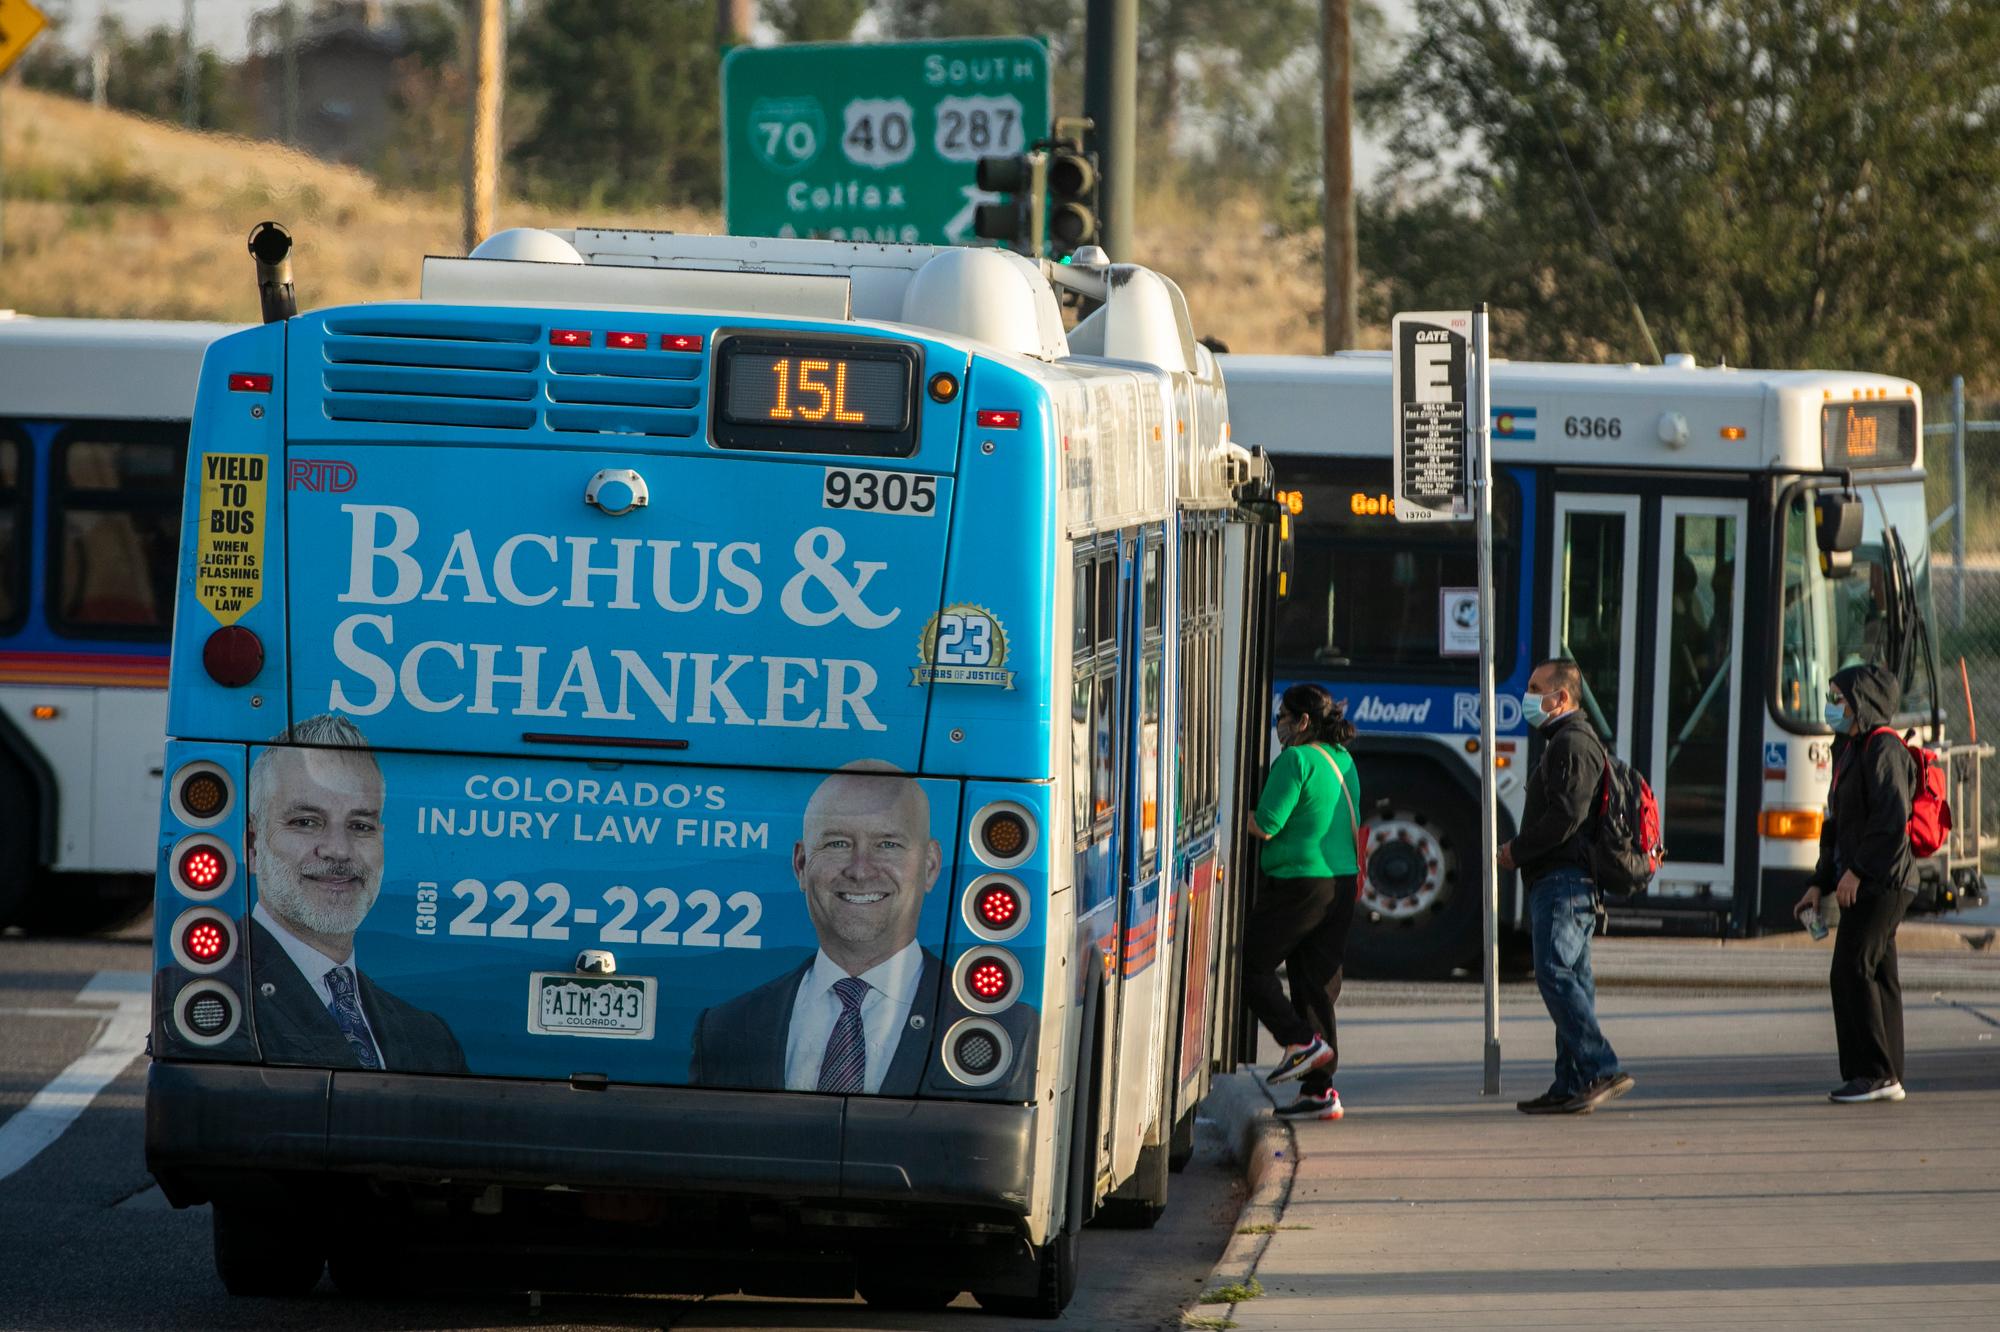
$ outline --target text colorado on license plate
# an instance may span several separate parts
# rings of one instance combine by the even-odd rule
[[[650,1039],[654,1027],[656,979],[650,977],[594,976],[565,973],[537,972],[530,975],[528,1029],[533,1034],[613,1037]]]

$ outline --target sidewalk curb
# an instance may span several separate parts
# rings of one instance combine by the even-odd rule
[[[1276,1104],[1258,1071],[1248,1069],[1216,1078],[1201,1109],[1218,1128],[1248,1187],[1248,1194],[1227,1247],[1203,1285],[1205,1290],[1252,1281],[1274,1234],[1270,1228],[1246,1232],[1252,1227],[1274,1227],[1282,1222],[1298,1169],[1297,1136],[1293,1124],[1275,1117]],[[1236,1305],[1196,1304],[1188,1312],[1214,1310],[1228,1317]]]

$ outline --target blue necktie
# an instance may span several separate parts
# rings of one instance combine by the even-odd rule
[[[861,1093],[864,1088],[866,1060],[864,1035],[860,1007],[869,987],[866,981],[853,977],[844,977],[832,986],[833,993],[841,1002],[842,1010],[829,1037],[823,1054],[817,1088],[821,1092],[844,1093]]]
[[[336,966],[326,973],[325,979],[333,998],[327,1007],[364,1069],[380,1069],[381,1063],[359,1004],[354,979],[346,966]]]

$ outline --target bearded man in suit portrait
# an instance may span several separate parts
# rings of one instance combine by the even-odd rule
[[[247,923],[258,1043],[268,1062],[427,1073],[467,1072],[460,1044],[440,1017],[408,1003],[373,982],[360,968],[354,936],[380,893],[385,862],[382,811],[385,790],[382,772],[361,731],[347,718],[324,714],[297,722],[260,753],[250,770],[245,865],[255,877],[255,903]]]
[[[820,944],[814,957],[781,977],[702,1013],[695,1027],[691,1082],[703,1085],[779,1090],[910,1095],[916,1092],[930,1045],[929,1027],[942,977],[941,960],[916,941],[924,900],[939,876],[943,852],[931,833],[930,803],[920,783],[887,764],[864,760],[827,776],[810,797],[791,862]]]

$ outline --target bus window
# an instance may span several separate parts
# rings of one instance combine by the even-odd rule
[[[159,427],[136,423],[95,423],[71,428],[56,442],[50,500],[53,515],[50,619],[53,627],[67,635],[164,640],[172,619],[186,440],[185,427]]]
[[[1163,548],[1157,536],[1148,536],[1143,548],[1143,628],[1139,741],[1140,805],[1140,875],[1150,874],[1156,865],[1158,845],[1160,734],[1162,708],[1164,647],[1163,628]]]
[[[1922,483],[1910,482],[1863,488],[1863,535],[1846,576],[1830,580],[1821,571],[1813,532],[1812,491],[1801,489],[1792,494],[1783,514],[1783,590],[1779,605],[1777,711],[1782,720],[1813,729],[1822,723],[1825,690],[1833,674],[1847,666],[1877,662],[1898,671],[1903,683],[1903,711],[1916,714],[1929,709],[1929,678],[1913,645],[1896,644],[1893,627],[1911,622],[1911,608],[1928,619],[1930,612],[1927,524]],[[1886,533],[1893,528],[1910,556],[1915,608],[1899,607]]]
[[[1728,800],[1730,721],[1736,648],[1735,583],[1739,528],[1736,516],[1716,513],[1670,513],[1672,566],[1665,652],[1664,741],[1662,823],[1674,836],[1676,859],[1689,864],[1725,864],[1730,823]]]
[[[1278,605],[1274,647],[1280,669],[1310,675],[1327,667],[1394,673],[1394,678],[1417,681],[1473,682],[1476,659],[1439,656],[1439,590],[1477,585],[1476,553],[1467,524],[1397,524],[1389,501],[1390,469],[1387,461],[1291,459],[1286,464],[1288,483],[1304,491],[1304,506],[1296,527],[1294,596]],[[1503,678],[1513,669],[1521,495],[1510,478],[1497,472],[1494,479],[1494,578],[1496,597],[1496,676]]]
[[[1623,512],[1573,511],[1563,515],[1562,539],[1558,551],[1561,582],[1559,612],[1560,642],[1563,653],[1577,661],[1585,682],[1584,708],[1606,743],[1620,739],[1625,683],[1623,668],[1634,646],[1625,641],[1630,620],[1626,605],[1627,546],[1629,516]]]
[[[25,441],[9,432],[0,434],[0,633],[17,628],[25,612],[27,599],[23,592],[26,567],[24,541],[30,525],[27,489],[23,474],[26,464]]]

